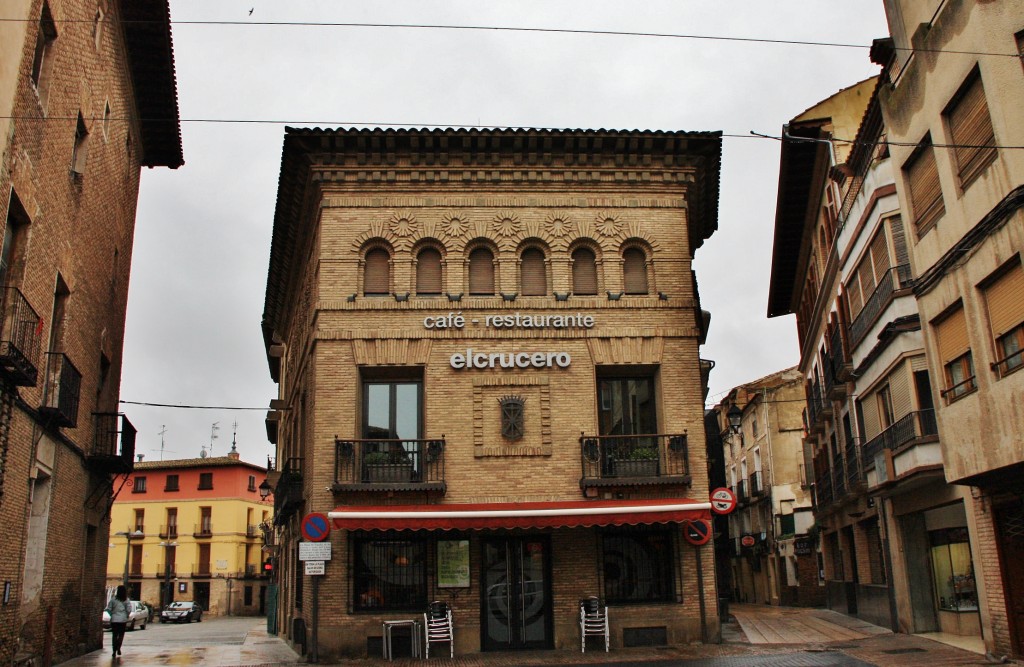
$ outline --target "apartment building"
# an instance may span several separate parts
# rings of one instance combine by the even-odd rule
[[[731,567],[731,597],[738,602],[779,605],[818,606],[824,599],[823,582],[819,580],[818,556],[812,536],[815,525],[809,479],[806,474],[802,418],[804,383],[799,368],[793,367],[734,388],[714,408],[722,442],[726,482],[737,496],[738,508],[727,516]]]
[[[258,488],[266,478],[266,468],[242,461],[234,448],[227,456],[138,462],[112,508],[110,548],[106,577],[108,588],[127,582],[131,599],[145,601],[159,608],[175,600],[195,600],[209,613],[216,615],[256,615],[266,613],[267,578],[262,568],[267,556],[262,549],[264,532],[269,530],[273,509],[272,500],[262,499]]]
[[[4,223],[0,267],[0,517],[6,532],[0,543],[0,580],[4,588],[0,611],[0,663],[10,664],[13,658],[59,661],[100,647],[102,640],[101,617],[107,556],[110,498],[132,465],[135,430],[118,405],[125,313],[141,166],[177,168],[182,162],[168,3],[109,0],[14,0],[4,3],[4,21],[0,27],[0,219]]]
[[[891,38],[876,43],[872,58],[884,67],[879,103],[888,136],[897,195],[904,214],[909,259],[930,377],[945,479],[957,487],[963,507],[956,503],[957,525],[925,525],[931,550],[948,544],[951,554],[935,593],[962,618],[977,616],[987,649],[996,654],[1024,655],[1024,574],[1018,563],[1024,555],[1024,514],[1020,482],[1024,468],[1024,418],[1020,410],[1024,376],[1016,372],[1024,363],[1024,271],[1020,264],[1024,240],[1024,154],[1016,147],[1024,144],[1024,73],[1019,55],[1024,51],[1024,2],[1013,0],[996,3],[884,0]]]
[[[687,525],[710,519],[702,400],[709,363],[701,364],[697,351],[707,330],[690,261],[716,226],[721,138],[717,133],[518,130],[289,130],[285,137],[266,298],[264,332],[272,376],[280,385],[268,423],[280,464],[274,473],[281,627],[294,641],[312,637],[312,582],[299,559],[300,521],[310,511],[326,512],[332,519],[330,550],[319,585],[319,657],[379,653],[382,621],[421,614],[434,599],[454,609],[455,653],[579,647],[579,599],[595,595],[608,603],[612,646],[681,644],[718,635],[713,546],[688,542]]]

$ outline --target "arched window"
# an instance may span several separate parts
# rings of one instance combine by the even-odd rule
[[[439,295],[442,291],[442,278],[441,255],[436,248],[424,248],[417,256],[416,279],[416,294],[421,295]]]
[[[587,248],[578,248],[572,254],[572,265],[573,293],[577,295],[595,295],[598,291],[596,260],[594,252]]]
[[[648,294],[648,287],[646,263],[646,257],[643,251],[637,248],[629,248],[623,252],[623,266],[624,290],[626,294]]]
[[[478,248],[469,253],[469,294],[474,295],[493,295],[495,291],[494,268],[494,257],[490,250],[483,248]]]
[[[547,294],[547,288],[544,253],[538,248],[529,248],[522,252],[520,267],[520,280],[521,292],[523,296],[543,296]]]
[[[387,251],[380,248],[370,250],[366,255],[364,266],[364,295],[368,296],[377,295],[385,295],[389,294],[390,276],[390,257]]]

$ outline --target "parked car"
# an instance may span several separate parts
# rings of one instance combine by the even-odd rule
[[[137,626],[144,630],[149,620],[149,610],[142,602],[127,600],[128,612],[127,630],[134,630]],[[104,629],[110,629],[110,615],[105,609],[102,614],[102,625]]]
[[[189,601],[175,601],[164,608],[161,612],[161,622],[190,622],[192,621],[201,622],[203,610],[201,606],[197,603]]]

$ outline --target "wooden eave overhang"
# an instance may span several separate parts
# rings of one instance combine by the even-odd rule
[[[794,313],[798,307],[799,281],[805,273],[810,246],[819,211],[821,189],[827,177],[830,160],[828,145],[816,139],[828,138],[818,122],[807,125],[790,125],[787,134],[798,139],[783,138],[782,144],[769,295],[767,315],[773,317]]]
[[[523,170],[552,171],[577,170],[584,171],[605,170],[610,166],[624,170],[677,171],[687,166],[695,168],[687,198],[691,253],[717,230],[721,156],[721,132],[509,129],[322,129],[286,128],[280,173],[262,327],[267,350],[281,332],[287,319],[288,295],[294,294],[296,275],[294,263],[309,231],[309,213],[318,202],[320,180],[333,169],[388,170],[404,159],[415,169],[452,169],[490,172],[505,159]],[[647,186],[642,179],[636,186]]]
[[[182,147],[173,50],[170,23],[169,0],[120,0],[119,8],[129,70],[132,83],[143,149],[140,164],[149,167],[164,166],[174,169],[184,164]]]

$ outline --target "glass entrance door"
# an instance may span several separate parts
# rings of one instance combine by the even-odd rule
[[[545,536],[487,539],[483,541],[482,572],[482,650],[536,649],[552,647],[552,617],[550,583],[550,540]]]

